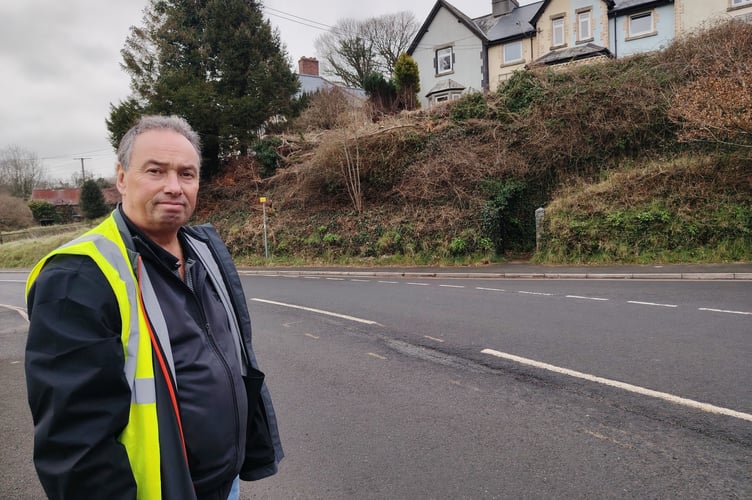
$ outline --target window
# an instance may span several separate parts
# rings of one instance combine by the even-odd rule
[[[438,75],[453,72],[453,52],[452,47],[446,47],[436,51],[436,74]]]
[[[511,64],[523,61],[522,50],[522,41],[517,41],[505,44],[503,48],[503,61],[502,61],[504,65]]]
[[[580,12],[577,14],[578,32],[578,41],[582,41],[589,40],[593,38],[591,31],[591,10]]]
[[[552,20],[552,46],[557,47],[565,45],[565,36],[564,21],[564,17],[560,17]]]
[[[747,4],[752,4],[752,0],[731,0],[731,6],[734,7],[741,6]]]
[[[654,32],[653,19],[653,13],[651,11],[632,15],[629,18],[629,37],[651,34]]]

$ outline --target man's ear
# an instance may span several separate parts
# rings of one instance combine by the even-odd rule
[[[125,192],[125,171],[120,163],[118,163],[116,169],[116,184],[117,188],[122,196]]]

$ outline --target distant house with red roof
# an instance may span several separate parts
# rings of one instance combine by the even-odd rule
[[[72,206],[76,207],[79,205],[80,197],[80,189],[76,188],[67,188],[65,189],[34,189],[29,201],[45,201],[56,206]]]
[[[80,188],[63,188],[61,189],[34,189],[29,200],[29,201],[46,202],[55,206],[61,220],[65,221],[80,220],[82,216],[79,209],[80,199]],[[106,205],[114,208],[121,200],[121,196],[116,187],[101,189],[104,199]],[[40,221],[43,225],[46,221]]]

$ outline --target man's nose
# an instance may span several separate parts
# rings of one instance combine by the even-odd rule
[[[176,171],[168,170],[165,180],[164,190],[166,193],[177,194],[182,193],[182,187],[180,181],[179,175]]]

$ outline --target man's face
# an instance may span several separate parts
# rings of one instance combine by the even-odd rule
[[[199,159],[197,152],[186,138],[178,133],[168,129],[148,130],[137,136],[132,147],[130,162],[127,172],[119,163],[117,169],[117,187],[122,196],[122,204],[124,212],[134,224],[148,236],[157,241],[173,238],[177,233],[178,229],[188,221],[195,208],[198,189]]]

